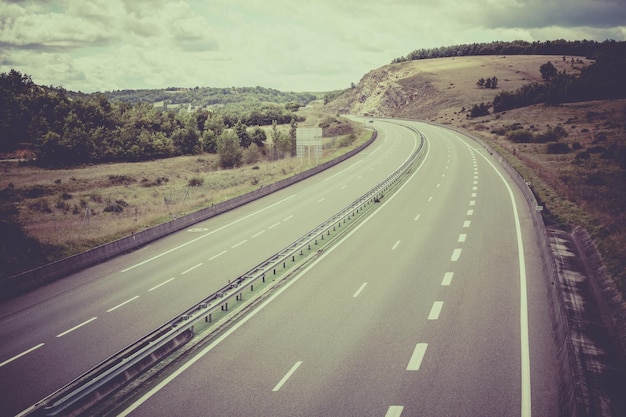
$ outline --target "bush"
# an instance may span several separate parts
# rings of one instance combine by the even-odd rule
[[[204,178],[198,177],[193,177],[195,178],[191,178],[188,182],[188,186],[193,187],[199,187],[203,185],[204,183]]]
[[[547,153],[550,154],[565,154],[570,152],[570,149],[568,144],[564,143],[551,143],[547,145]]]
[[[507,139],[515,143],[530,143],[534,140],[534,135],[530,132],[526,130],[516,130],[509,132],[507,135]]]

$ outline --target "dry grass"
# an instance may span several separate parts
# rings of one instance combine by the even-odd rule
[[[149,162],[108,164],[61,170],[50,170],[13,162],[0,162],[3,211],[17,219],[29,236],[44,244],[56,248],[56,253],[66,256],[95,246],[259,188],[309,168],[307,159],[289,158],[273,161],[262,160],[233,170],[220,170],[217,155],[204,154],[197,156],[185,156]],[[324,139],[326,145],[320,164],[359,145],[369,138],[371,132],[360,129],[358,140],[348,148],[330,147],[330,139]],[[290,126],[280,126],[281,131],[286,133]],[[322,117],[316,113],[312,118]]]

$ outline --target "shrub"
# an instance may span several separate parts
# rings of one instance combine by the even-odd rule
[[[193,187],[199,187],[203,185],[204,183],[204,178],[198,177],[193,177],[195,178],[191,178],[188,182],[188,186]]]
[[[547,153],[550,154],[565,154],[570,152],[570,149],[568,144],[564,143],[551,143],[547,145]]]
[[[533,141],[534,137],[532,133],[526,130],[516,130],[509,132],[507,135],[507,139],[515,143],[530,143]]]
[[[128,203],[121,199],[118,199],[113,202],[109,202],[105,208],[102,210],[105,212],[114,212],[118,213],[123,211],[125,207],[128,207]]]

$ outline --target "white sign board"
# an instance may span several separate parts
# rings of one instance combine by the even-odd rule
[[[322,128],[302,128],[298,127],[296,130],[296,142],[297,146],[309,146],[322,145]]]

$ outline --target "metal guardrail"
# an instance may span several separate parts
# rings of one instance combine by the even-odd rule
[[[419,146],[400,167],[375,187],[333,216],[279,252],[262,262],[165,324],[127,347],[29,408],[21,415],[38,416],[77,416],[117,391],[193,338],[195,326],[202,322],[211,321],[212,314],[218,311],[228,310],[228,304],[232,299],[241,300],[243,291],[248,287],[252,289],[258,280],[265,280],[268,273],[274,274],[277,268],[284,267],[288,261],[294,260],[306,248],[308,250],[333,229],[344,227],[354,217],[368,206],[381,200],[386,194],[401,184],[411,171],[411,167],[423,157],[422,151],[425,145],[424,136],[417,129],[402,125],[418,134],[420,138]]]

